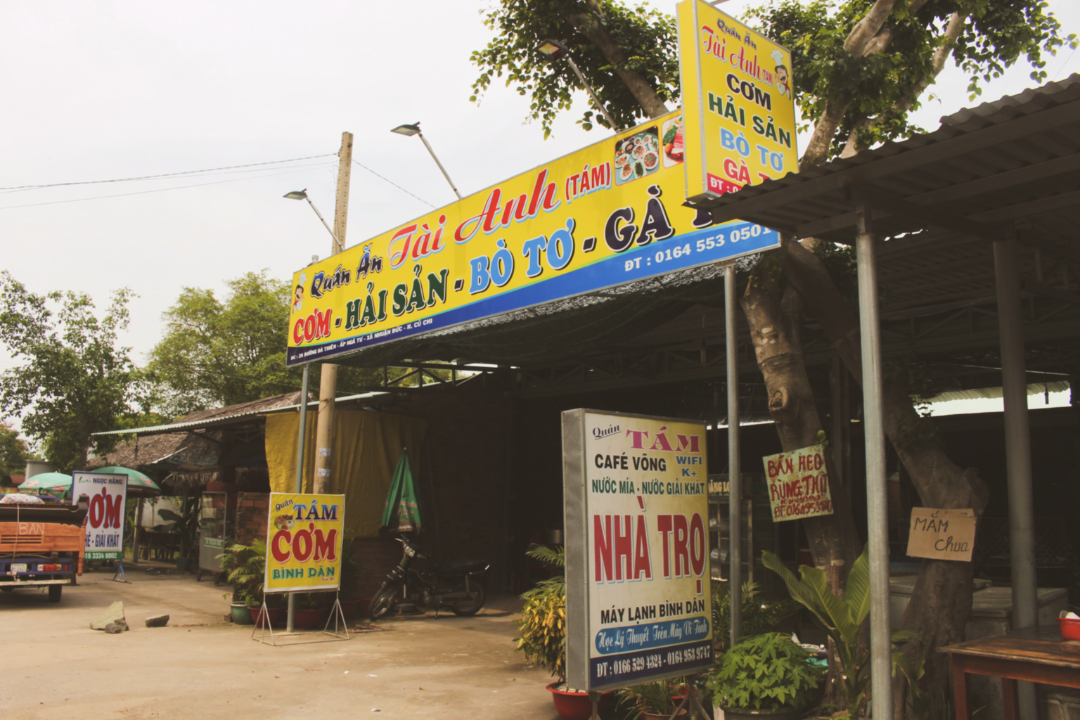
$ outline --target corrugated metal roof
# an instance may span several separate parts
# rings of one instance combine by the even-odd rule
[[[189,432],[196,429],[215,427],[237,424],[268,415],[299,410],[301,404],[294,404],[279,407],[249,411],[219,416],[201,420],[174,423],[140,428],[93,433],[94,436],[127,435],[145,436],[183,432]],[[337,404],[384,400],[394,397],[393,392],[374,392],[341,397],[336,399]],[[308,408],[318,408],[318,400],[308,402]]]
[[[1080,149],[1080,75],[947,116],[936,131],[880,147],[703,202],[720,222],[739,218],[792,233],[797,237],[816,237],[849,244],[853,239],[855,194],[874,190],[889,199],[906,201],[918,208],[932,208],[938,214],[987,224],[991,232],[1003,230],[1007,222],[1022,219],[1029,221],[1031,230],[1053,237],[1070,237],[1080,217],[1080,175],[1077,154]],[[925,228],[924,218],[875,207],[874,222],[876,235],[891,237]]]

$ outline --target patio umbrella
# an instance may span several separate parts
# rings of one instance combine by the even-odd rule
[[[162,493],[161,489],[150,477],[136,470],[118,466],[107,466],[96,470],[93,472],[112,474],[122,474],[128,476],[127,489],[127,495],[134,498],[158,496]]]
[[[21,490],[32,490],[39,491],[46,490],[57,495],[69,494],[73,480],[72,476],[57,472],[50,472],[36,475],[26,480],[20,487]]]
[[[420,534],[422,525],[419,498],[416,489],[407,450],[403,448],[399,462],[394,472],[384,508],[381,524],[383,528],[391,532],[410,532]]]

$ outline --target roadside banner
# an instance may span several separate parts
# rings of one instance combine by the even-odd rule
[[[344,523],[344,495],[281,493],[271,493],[268,524],[267,549],[264,592],[269,593],[300,591],[332,591],[340,588],[341,559]]]
[[[564,490],[566,553],[567,683],[572,687],[592,691],[623,687],[696,672],[712,666],[713,654],[709,568],[706,427],[698,422],[577,409],[563,412]]]
[[[126,502],[127,475],[119,474],[73,471],[71,503],[77,505],[81,496],[87,496],[88,502],[85,554],[85,560],[122,560]]]
[[[774,522],[778,522],[831,514],[833,510],[823,446],[817,445],[789,452],[763,457],[765,467]]]
[[[353,352],[372,346],[524,308],[778,247],[778,232],[740,221],[714,226],[710,213],[685,206],[684,141],[682,114],[675,112],[635,127],[422,216],[310,266],[294,274],[288,335],[287,364],[291,366]]]
[[[677,5],[681,89],[684,106],[686,147],[686,198],[692,202],[721,195],[798,170],[795,105],[792,90],[790,52],[702,0],[684,0]]]

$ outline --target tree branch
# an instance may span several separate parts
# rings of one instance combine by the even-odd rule
[[[904,115],[941,72],[955,45],[956,41],[966,22],[968,14],[953,13],[950,18],[941,43],[932,56],[930,71],[918,82],[912,85],[906,96],[889,110],[887,114]],[[848,158],[869,147],[864,130],[872,129],[882,122],[886,114],[873,118],[864,118],[855,124],[848,137],[840,158]],[[884,44],[878,51],[885,49]]]
[[[890,15],[897,0],[877,0],[863,19],[859,21],[849,34],[844,44],[844,49],[855,57],[862,57],[867,53],[867,49]]]
[[[637,71],[626,68],[627,57],[607,30],[603,12],[597,0],[587,0],[588,12],[570,12],[567,17],[574,27],[599,48],[645,112],[652,118],[657,118],[670,111],[643,75]]]
[[[829,99],[825,111],[815,126],[814,132],[799,163],[800,170],[804,170],[810,167],[821,164],[827,159],[831,142],[851,103],[851,99]]]

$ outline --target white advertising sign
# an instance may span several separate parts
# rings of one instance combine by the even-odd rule
[[[93,560],[122,559],[127,475],[74,471],[71,494],[72,504],[78,504],[80,496],[87,496],[89,503],[87,517],[85,559]]]
[[[666,677],[692,673],[711,666],[713,659],[709,570],[706,434],[704,424],[682,420],[576,410],[563,413],[564,451],[564,493],[567,553],[567,680],[570,687],[595,691],[639,684]]]

